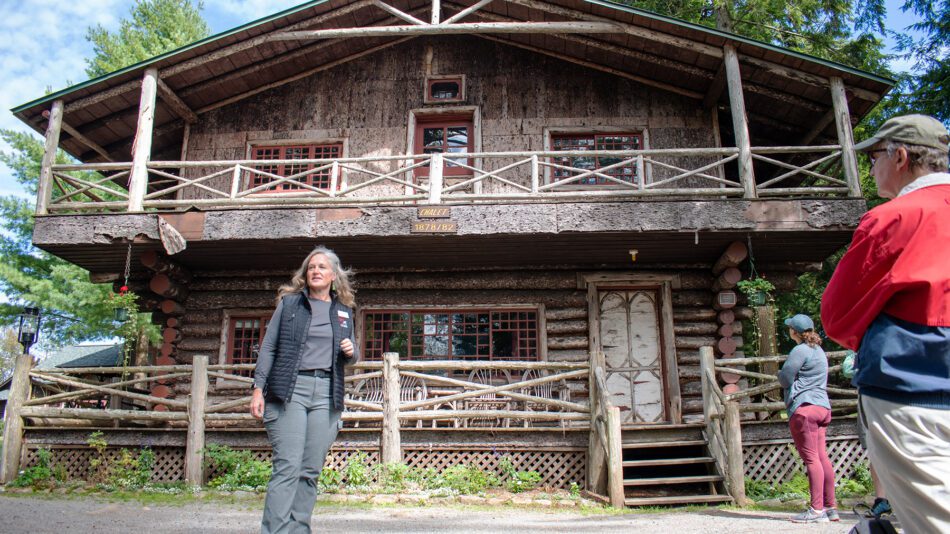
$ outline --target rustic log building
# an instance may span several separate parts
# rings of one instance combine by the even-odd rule
[[[492,467],[500,450],[559,485],[578,482],[603,493],[603,455],[617,457],[596,430],[598,366],[608,406],[618,407],[628,504],[724,501],[722,455],[710,454],[700,367],[700,347],[714,347],[719,358],[741,356],[741,320],[752,312],[733,290],[752,252],[758,270],[783,289],[846,242],[866,206],[861,196],[851,128],[893,85],[886,79],[784,49],[609,2],[594,0],[321,0],[305,4],[20,106],[13,113],[47,137],[33,236],[37,246],[89,270],[94,281],[119,281],[131,253],[131,285],[164,331],[164,343],[148,362],[156,366],[191,365],[202,354],[214,365],[249,364],[273,306],[276,289],[316,243],[331,246],[356,273],[359,339],[367,363],[350,385],[353,412],[333,462],[354,450],[380,451],[381,363],[384,353],[397,353],[401,384],[396,453],[384,449],[380,458],[439,467],[468,460]],[[247,365],[234,375],[212,370],[207,399],[222,402],[233,417],[207,420],[206,439],[266,450],[265,436],[241,415]],[[179,466],[184,433],[170,420],[163,429],[114,430],[115,445],[149,442]],[[183,410],[193,386],[185,380],[152,381],[147,407],[173,412]],[[77,430],[28,428],[26,445],[83,443]],[[738,389],[739,375],[725,373],[716,378],[727,394]],[[57,146],[75,156],[82,164],[53,165]]]

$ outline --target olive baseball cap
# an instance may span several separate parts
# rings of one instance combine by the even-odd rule
[[[887,140],[912,145],[924,146],[948,152],[948,143],[950,143],[950,134],[945,126],[935,118],[919,114],[911,114],[892,118],[886,121],[874,136],[854,146],[856,151],[866,151],[879,142]]]

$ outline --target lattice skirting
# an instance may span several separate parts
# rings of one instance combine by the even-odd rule
[[[416,449],[408,447],[404,449],[404,461],[410,466],[420,468],[431,468],[439,472],[455,465],[473,465],[482,470],[495,473],[504,480],[504,475],[499,468],[502,456],[508,456],[518,471],[536,471],[540,474],[543,485],[559,488],[568,488],[572,482],[585,487],[586,449],[547,450],[543,451],[518,449],[490,448]],[[89,462],[98,455],[92,448],[80,446],[50,446],[53,465],[62,467],[70,479],[87,479],[89,475]],[[184,479],[184,449],[180,447],[154,447],[155,461],[152,477],[152,482],[176,482]],[[343,472],[350,458],[358,453],[357,449],[333,448],[325,466]],[[37,465],[36,446],[26,446],[24,467]],[[379,449],[362,449],[367,455],[365,462],[369,467],[379,463]],[[255,459],[270,461],[271,449],[252,449]],[[115,463],[120,456],[120,448],[108,448],[105,453],[108,463]],[[207,468],[205,474],[206,481],[221,474],[212,469]]]
[[[804,465],[799,457],[792,441],[788,439],[743,444],[745,475],[753,479],[766,482],[771,485],[776,485],[791,479],[797,471],[805,473]],[[827,439],[827,448],[830,459],[835,469],[836,480],[850,477],[857,465],[866,460],[866,453],[855,436],[841,436]]]

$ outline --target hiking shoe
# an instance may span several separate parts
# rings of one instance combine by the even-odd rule
[[[840,521],[840,518],[836,508],[826,508],[825,513],[829,521],[836,522]]]
[[[810,507],[801,513],[792,517],[790,521],[797,523],[825,523],[830,521],[827,515],[824,511],[817,511]]]
[[[889,502],[886,498],[876,498],[870,510],[868,517],[879,517],[883,515],[892,513],[892,509]]]

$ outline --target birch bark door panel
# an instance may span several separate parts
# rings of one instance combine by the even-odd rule
[[[653,289],[604,289],[599,290],[600,337],[606,363],[607,385],[613,405],[621,408],[621,423],[630,424],[663,422],[667,420],[663,375],[663,363],[659,325],[659,311],[657,291]]]

